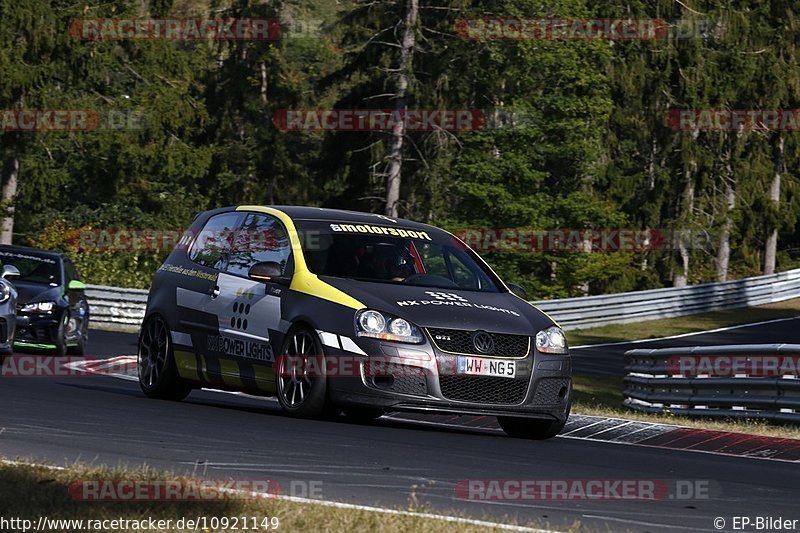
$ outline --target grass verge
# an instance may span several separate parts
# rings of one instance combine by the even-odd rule
[[[619,418],[656,423],[672,424],[695,428],[753,434],[772,437],[800,439],[800,426],[782,425],[765,421],[743,420],[732,419],[728,421],[715,419],[693,418],[667,414],[651,414],[634,411],[622,407],[623,395],[623,381],[621,377],[574,375],[573,380],[573,413],[577,414]]]
[[[612,342],[621,342],[633,340],[655,338],[702,331],[743,324],[800,316],[800,299],[793,299],[782,302],[761,306],[728,310],[664,319],[624,324],[616,324],[587,329],[566,331],[569,346],[576,346]]]
[[[317,504],[292,502],[274,498],[227,499],[168,502],[150,501],[101,502],[76,500],[70,495],[69,488],[71,483],[95,480],[156,481],[193,481],[187,478],[147,468],[135,469],[114,469],[76,465],[56,469],[23,461],[15,462],[0,461],[0,516],[5,519],[16,518],[31,520],[34,528],[41,515],[49,519],[72,520],[84,520],[84,527],[88,520],[172,520],[170,527],[160,528],[161,532],[177,532],[190,530],[175,527],[180,519],[217,518],[222,526],[222,517],[230,518],[229,527],[216,527],[213,532],[242,531],[242,522],[234,529],[232,521],[234,517],[256,517],[258,528],[249,523],[250,531],[321,531],[332,532],[373,531],[414,532],[421,531],[450,532],[504,531],[498,528],[407,514],[391,514],[365,510],[339,508]],[[79,531],[75,524],[58,527],[51,523],[47,531]],[[133,527],[129,521],[126,528],[116,528],[110,523],[105,524],[101,531],[131,531]],[[540,529],[542,525],[520,524],[514,519],[506,519],[503,523]],[[430,509],[405,509],[400,512],[429,513]],[[269,519],[277,517],[280,523],[276,529],[271,529]],[[23,531],[20,527],[7,526],[2,531]],[[213,531],[200,527],[197,531]],[[452,517],[463,518],[457,512]]]

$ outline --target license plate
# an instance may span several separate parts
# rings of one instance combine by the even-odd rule
[[[516,362],[507,360],[486,359],[474,357],[458,356],[458,374],[486,376],[510,378],[514,378],[516,371]]]

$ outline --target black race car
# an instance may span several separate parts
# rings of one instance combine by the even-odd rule
[[[72,261],[64,253],[51,252],[29,247],[1,245],[0,250],[0,263],[16,267],[20,274],[12,279],[18,294],[16,302],[17,318],[17,329],[14,339],[14,348],[54,350],[57,355],[72,354],[85,355],[88,340],[89,306],[84,292],[86,285],[82,282]]]
[[[386,216],[306,207],[240,206],[201,213],[154,277],[139,341],[138,362],[140,386],[148,397],[182,399],[194,388],[207,387],[276,396],[286,414],[316,418],[335,411],[368,420],[390,411],[440,412],[495,416],[509,435],[531,438],[550,438],[559,432],[570,414],[571,362],[564,334],[552,319],[520,297],[521,288],[505,284],[476,253],[453,235],[432,226]]]

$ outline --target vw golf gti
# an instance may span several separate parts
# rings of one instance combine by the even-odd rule
[[[148,397],[181,400],[194,388],[205,387],[276,396],[286,414],[301,417],[320,417],[341,411],[354,418],[371,419],[388,412],[408,411],[496,416],[507,435],[544,440],[559,433],[570,413],[571,362],[564,334],[552,319],[523,299],[521,287],[505,284],[473,250],[450,233],[429,225],[386,216],[309,207],[243,206],[212,210],[198,215],[153,279],[139,341],[138,370],[140,386]]]

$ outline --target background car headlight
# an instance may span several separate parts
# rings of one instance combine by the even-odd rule
[[[0,283],[0,303],[3,303],[10,299],[11,293],[11,288],[8,283]]]
[[[359,312],[356,318],[356,332],[358,336],[375,338],[394,341],[419,344],[425,341],[419,328],[404,319],[373,310],[364,310]]]
[[[568,353],[566,338],[562,330],[555,325],[544,330],[539,331],[536,336],[536,348],[540,353],[560,354],[564,354]]]
[[[25,305],[20,309],[22,312],[37,313],[46,313],[52,311],[55,306],[55,302],[38,302],[34,303],[30,303]]]

